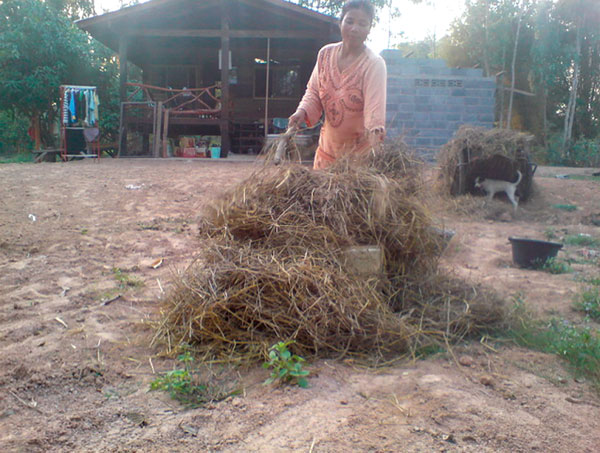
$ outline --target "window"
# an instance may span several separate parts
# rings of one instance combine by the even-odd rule
[[[185,87],[190,88],[197,88],[198,71],[196,66],[186,65],[177,66],[171,65],[154,65],[149,67],[149,73],[147,82],[151,85],[162,87],[170,87],[176,89],[181,89]]]
[[[272,60],[269,69],[269,98],[283,99],[298,98],[302,96],[302,88],[300,78],[300,64],[282,64]],[[264,98],[266,89],[266,75],[267,71],[266,64],[264,60],[255,59],[254,78],[254,98]]]

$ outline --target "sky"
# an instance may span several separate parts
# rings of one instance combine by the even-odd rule
[[[403,35],[392,38],[391,43],[411,41],[420,41],[435,34],[438,39],[448,33],[451,22],[460,16],[464,10],[464,0],[425,0],[420,4],[416,5],[408,0],[393,0],[393,5],[400,10],[401,16],[392,20],[390,28],[388,19],[389,15],[386,10],[380,11],[380,22],[372,29],[369,39],[369,47],[378,52],[388,47],[388,30],[391,28],[393,33],[403,33]]]
[[[394,19],[390,28],[387,11],[380,11],[381,20],[371,31],[368,44],[371,49],[378,52],[388,47],[388,31],[391,27],[393,33],[398,34],[402,31],[403,35],[394,37],[391,42],[419,41],[434,34],[439,38],[446,34],[452,21],[460,15],[464,9],[464,0],[425,0],[417,6],[408,0],[392,0],[394,6],[400,10],[402,16]],[[95,0],[97,10],[100,14],[104,9],[111,11],[119,9],[121,4],[121,0]]]

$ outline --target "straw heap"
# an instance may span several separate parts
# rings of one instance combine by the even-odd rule
[[[475,294],[472,287],[438,276],[437,265],[441,238],[432,231],[430,218],[419,202],[419,165],[397,149],[387,149],[371,155],[368,162],[360,166],[344,160],[328,171],[316,172],[301,166],[264,167],[236,187],[219,202],[208,208],[200,233],[211,242],[195,263],[177,278],[163,308],[165,315],[158,334],[167,338],[169,344],[193,343],[206,354],[251,359],[259,358],[270,345],[279,340],[294,339],[298,352],[308,355],[364,355],[376,360],[394,354],[413,353],[436,342],[459,337],[501,319],[499,311],[486,306],[498,302],[493,296],[485,299],[485,320],[480,319],[473,308]],[[348,273],[342,258],[344,249],[357,245],[379,245],[385,257],[384,272],[367,279]]]

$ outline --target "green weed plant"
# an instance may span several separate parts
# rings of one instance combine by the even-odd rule
[[[548,259],[540,266],[540,270],[552,274],[560,274],[571,273],[573,270],[569,264],[563,261],[557,259],[553,257]]]
[[[564,238],[564,243],[568,245],[580,246],[587,247],[600,247],[600,240],[590,235],[580,234],[575,235],[569,235]]]
[[[201,382],[201,376],[199,371],[193,368],[193,364],[194,358],[187,349],[176,358],[183,364],[183,368],[174,369],[165,373],[150,383],[150,391],[164,391],[169,393],[170,397],[188,408],[196,408],[208,403],[222,400],[228,397],[239,393],[238,389],[233,390]]]
[[[555,230],[552,228],[548,228],[544,231],[544,235],[547,240],[553,240],[557,238],[557,234]]]
[[[551,206],[556,209],[563,210],[569,212],[575,211],[577,210],[577,206],[576,205],[566,204],[555,204]]]
[[[600,333],[597,329],[587,325],[576,326],[565,320],[554,319],[548,322],[533,319],[529,313],[527,313],[521,300],[517,299],[512,327],[506,333],[519,345],[543,352],[555,354],[567,362],[575,376],[584,376],[589,378],[600,392]]]
[[[124,272],[118,267],[114,267],[112,270],[115,278],[119,284],[120,289],[135,288],[145,286],[143,281]]]
[[[269,352],[269,360],[263,364],[263,368],[267,369],[271,369],[271,376],[263,383],[266,385],[276,382],[282,384],[295,384],[302,388],[308,388],[308,382],[306,378],[309,374],[309,371],[302,369],[305,359],[293,353],[288,349],[290,345],[294,343],[293,339],[285,342],[279,342],[270,347]]]
[[[575,299],[574,306],[576,310],[583,312],[592,319],[596,320],[600,320],[600,290],[597,286],[584,289],[581,293],[577,294]]]

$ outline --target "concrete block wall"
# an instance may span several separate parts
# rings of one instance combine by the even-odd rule
[[[437,150],[451,139],[461,125],[467,124],[492,128],[494,119],[496,83],[494,77],[483,77],[481,69],[463,68],[449,68],[443,60],[404,58],[399,50],[384,50],[381,54],[386,61],[388,74],[387,89],[387,116],[386,121],[388,137],[402,136],[405,142],[428,160],[434,160]]]

